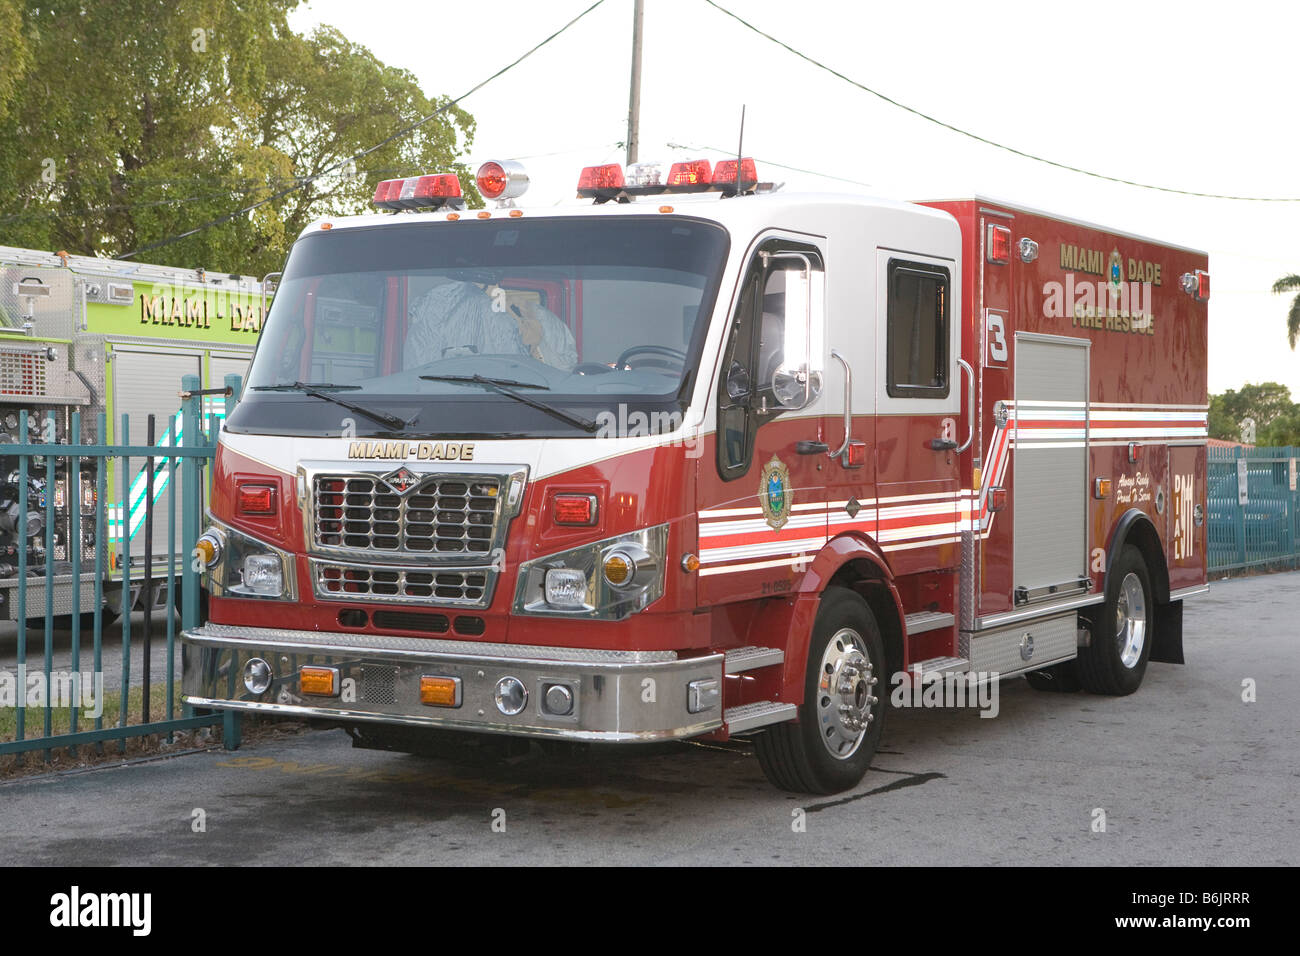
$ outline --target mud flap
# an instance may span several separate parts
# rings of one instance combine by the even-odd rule
[[[1150,660],[1160,662],[1178,664],[1185,664],[1182,642],[1183,601],[1178,600],[1159,606],[1155,618],[1155,631]]]

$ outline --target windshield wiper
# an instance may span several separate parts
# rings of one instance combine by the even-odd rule
[[[476,375],[422,375],[418,377],[422,380],[471,383],[520,388],[527,388],[539,390],[550,390],[549,385],[517,381],[515,380],[494,377],[490,378],[475,374]]]
[[[491,378],[476,374],[471,376],[455,375],[422,375],[418,377],[423,380],[484,385],[517,401],[555,417],[591,433],[597,431],[598,425],[594,422],[551,405],[544,403],[512,390],[512,386],[545,390],[549,390],[548,386],[503,379]]]
[[[335,404],[368,417],[395,430],[401,430],[410,426],[418,415],[406,420],[382,411],[373,410],[330,394],[325,390],[359,390],[362,386],[296,382],[291,384],[260,386],[250,386],[250,390],[267,391],[281,391],[300,392]]]

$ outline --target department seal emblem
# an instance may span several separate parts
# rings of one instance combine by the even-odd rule
[[[788,467],[775,456],[762,468],[758,497],[767,523],[774,529],[779,529],[787,523],[792,502]]]

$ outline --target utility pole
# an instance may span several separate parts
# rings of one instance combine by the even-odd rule
[[[626,147],[626,163],[630,165],[637,162],[639,141],[640,86],[642,53],[643,0],[634,0],[633,44],[631,70],[628,127]]]

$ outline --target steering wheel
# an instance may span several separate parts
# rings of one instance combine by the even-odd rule
[[[687,357],[685,351],[662,346],[645,344],[632,346],[625,350],[616,360],[615,367],[622,369],[630,369],[628,362],[632,355],[643,353],[665,356],[675,360],[680,368],[685,368]],[[668,368],[669,362],[660,362],[654,363]]]

